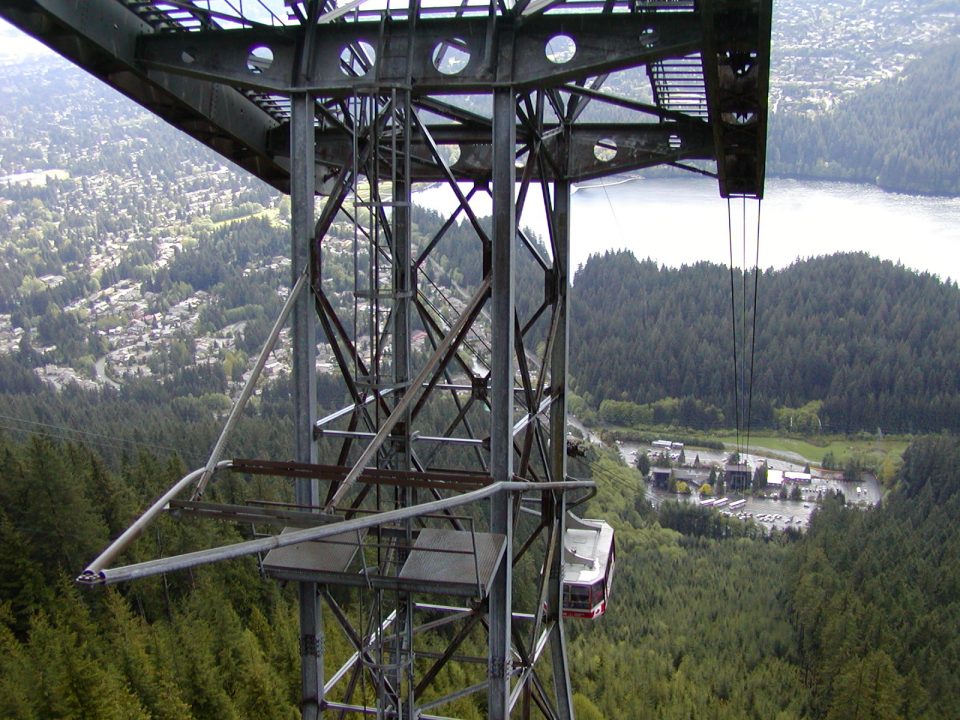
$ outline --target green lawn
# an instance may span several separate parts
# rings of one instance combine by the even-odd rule
[[[879,468],[886,456],[891,454],[898,459],[910,442],[909,436],[884,436],[880,438],[864,435],[853,438],[841,435],[825,435],[805,438],[784,436],[768,431],[750,434],[750,450],[758,450],[764,455],[798,463],[801,459],[815,465],[821,464],[826,453],[832,452],[836,466],[841,468],[850,456],[859,456],[865,468]],[[728,453],[737,448],[737,436],[729,430],[712,433],[705,431],[679,430],[675,427],[647,425],[637,428],[608,425],[591,427],[594,432],[610,432],[624,440],[648,442],[654,437],[667,437],[684,441],[688,447],[710,447],[698,444],[697,440],[722,442]],[[746,443],[746,437],[740,436],[741,445]]]
[[[860,454],[868,459],[882,460],[888,454],[901,455],[909,443],[909,439],[904,437],[862,438],[851,439],[844,436],[822,436],[812,441],[798,438],[784,437],[773,434],[751,434],[750,441],[751,448],[764,448],[775,453],[796,453],[812,463],[820,463],[827,452],[832,452],[837,463],[841,464],[852,455]],[[736,436],[732,433],[716,436],[728,447],[736,447]]]
[[[250,220],[255,218],[266,217],[272,220],[276,218],[277,212],[275,208],[266,208],[251,214],[226,219],[219,221],[211,222],[211,228],[216,229],[238,222]]]

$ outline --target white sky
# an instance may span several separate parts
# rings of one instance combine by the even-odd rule
[[[38,41],[26,35],[0,18],[0,64],[12,64],[45,56],[52,57],[56,54]]]

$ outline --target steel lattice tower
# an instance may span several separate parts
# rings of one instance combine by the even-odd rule
[[[85,571],[80,580],[95,584],[117,582],[248,554],[265,553],[265,573],[299,583],[303,716],[312,719],[332,710],[398,718],[437,717],[446,701],[485,692],[488,716],[573,717],[561,604],[564,523],[568,504],[591,486],[566,473],[566,400],[571,184],[657,165],[685,167],[717,177],[721,196],[760,197],[763,193],[771,0],[504,0],[419,3],[298,0],[84,0],[11,0],[0,5],[0,15],[236,164],[291,196],[291,290],[283,313],[221,440],[246,402],[267,353],[287,320],[293,328],[296,456],[284,460],[220,460],[221,441],[205,467],[186,476]],[[287,526],[285,533],[119,568],[110,563],[159,512],[171,507],[196,514]],[[232,471],[292,478],[296,502],[284,508],[206,502],[202,493],[218,473]],[[477,281],[461,298],[440,300],[430,278],[430,262],[457,221],[469,228]],[[354,285],[350,309],[333,299],[325,271],[325,239],[345,220],[353,227]],[[413,231],[412,192],[421,183],[443,183],[457,200],[441,230],[425,240]],[[327,418],[317,417],[317,339],[327,343],[353,402]],[[430,687],[448,662],[474,667],[462,648],[477,632],[486,635],[487,655],[470,683],[441,698]],[[324,677],[323,604],[355,649],[336,674]],[[522,317],[516,301],[520,260],[535,268],[537,309]],[[549,235],[539,244],[522,232],[523,210],[535,200],[544,207]],[[486,194],[493,208],[490,222],[479,219],[470,201]],[[339,599],[345,592],[364,612],[353,618]],[[414,333],[426,333],[427,350],[415,351]],[[440,459],[454,457],[458,470],[440,467]]]

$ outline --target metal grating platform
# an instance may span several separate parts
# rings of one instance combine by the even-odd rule
[[[346,573],[358,551],[362,536],[355,532],[345,532],[325,540],[304,542],[289,546],[276,548],[268,552],[262,563],[265,574],[269,577],[282,580],[302,580],[305,573],[318,577],[334,574],[338,575]],[[285,528],[282,534],[292,531],[297,528]]]
[[[481,598],[486,596],[505,551],[505,537],[499,534],[428,528],[421,530],[399,574],[395,576],[377,574],[375,567],[364,567],[356,561],[360,543],[356,532],[343,533],[324,540],[306,542],[270,550],[261,562],[265,575],[276,580],[317,582],[323,584],[388,589],[416,593],[426,593]],[[285,528],[284,534],[296,528]]]
[[[499,534],[427,528],[421,531],[410,554],[399,575],[400,580],[409,583],[425,592],[436,592],[445,594],[471,596],[486,596],[505,550],[505,537]]]

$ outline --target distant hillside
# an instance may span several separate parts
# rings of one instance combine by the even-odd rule
[[[790,177],[811,177],[863,182],[877,185],[885,190],[917,194],[960,195],[960,89],[954,81],[960,71],[960,42],[953,42],[908,65],[903,74],[860,92],[831,112],[813,117],[794,113],[775,114],[771,120],[768,156],[768,173]]]
[[[949,0],[912,0],[908,3],[895,0],[820,0],[814,4],[806,0],[777,0],[773,3],[770,100],[775,112],[785,111],[798,112],[828,109],[882,80],[898,75],[909,60],[922,56],[932,48],[953,40],[960,25],[960,6]]]
[[[764,272],[760,278],[752,421],[756,427],[804,421],[832,431],[918,432],[960,429],[960,294],[957,285],[858,253],[810,259],[775,272]],[[671,421],[694,427],[733,426],[735,416],[731,322],[730,276],[727,267],[706,263],[679,269],[661,268],[651,261],[640,262],[627,251],[592,257],[576,274],[572,296],[571,368],[577,392],[595,409],[635,411],[637,420]],[[747,276],[748,326],[751,311],[753,276]],[[742,277],[736,276],[738,323],[741,310]],[[804,411],[784,411],[805,406]]]
[[[799,641],[805,685],[813,699],[810,716],[822,718],[930,718],[957,718],[960,683],[956,671],[960,650],[960,623],[956,622],[960,599],[960,527],[955,520],[960,509],[960,444],[955,437],[941,436],[916,440],[904,453],[898,488],[878,507],[865,512],[828,501],[816,514],[806,537],[795,547],[787,575],[787,602]]]

